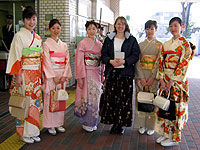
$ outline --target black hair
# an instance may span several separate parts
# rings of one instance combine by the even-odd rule
[[[169,25],[171,25],[172,22],[177,21],[182,27],[182,20],[178,17],[174,17],[169,21]]]
[[[49,29],[55,24],[57,23],[58,24],[61,26],[61,24],[58,19],[52,19],[49,23]]]
[[[157,28],[157,22],[154,20],[148,20],[145,24],[145,29],[150,28],[153,24],[156,30]]]
[[[86,29],[87,31],[87,29],[92,23],[97,29],[97,23],[93,20],[89,21],[87,21],[85,25]]]
[[[25,7],[25,8],[22,14],[22,19],[24,20],[26,18],[30,18],[35,15],[37,16],[37,14],[35,10],[30,6],[29,6]]]
[[[117,32],[116,27],[115,26],[118,20],[120,20],[124,21],[126,28],[125,26],[125,31],[124,32],[128,31],[129,33],[130,31],[130,29],[128,25],[127,21],[123,16],[119,16],[115,21],[114,26],[114,32],[118,33]]]

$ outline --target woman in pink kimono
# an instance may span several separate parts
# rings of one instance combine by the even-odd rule
[[[102,46],[101,42],[96,39],[97,27],[96,23],[93,21],[87,21],[86,25],[86,29],[88,36],[83,39],[79,44],[76,51],[75,60],[75,76],[77,80],[76,97],[75,106],[74,110],[76,116],[80,117],[80,123],[82,124],[82,128],[87,131],[90,132],[97,130],[99,103],[100,99],[101,91],[103,76],[103,68],[100,62],[101,52],[101,46]]]
[[[48,128],[48,132],[52,135],[56,135],[56,128],[58,132],[65,132],[65,128],[62,127],[64,123],[64,111],[54,112],[49,112],[50,92],[50,91],[55,89],[57,88],[61,88],[61,85],[64,85],[64,89],[67,82],[67,80],[72,77],[72,76],[70,64],[69,58],[70,60],[68,49],[66,43],[62,42],[58,37],[61,31],[61,26],[60,22],[56,19],[52,19],[49,24],[49,29],[51,33],[51,38],[49,38],[44,42],[43,46],[44,56],[43,55],[44,64],[43,62],[44,78],[43,88],[44,94],[44,99],[43,120],[43,126],[44,128]]]
[[[31,143],[38,142],[41,140],[39,136],[40,134],[40,108],[42,101],[41,77],[41,56],[42,52],[41,43],[42,41],[39,35],[36,34],[33,29],[37,26],[37,15],[35,11],[32,7],[28,6],[23,10],[22,16],[25,27],[21,28],[19,32],[16,33],[12,42],[11,45],[8,61],[6,73],[14,76],[11,84],[10,91],[11,95],[18,93],[18,88],[16,87],[21,87],[25,90],[23,94],[30,97],[30,105],[29,110],[28,117],[24,119],[16,118],[16,131],[21,140],[27,143]]]

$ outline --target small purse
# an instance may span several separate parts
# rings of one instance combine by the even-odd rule
[[[50,92],[50,97],[49,108],[49,112],[54,112],[65,111],[66,107],[66,100],[57,100],[58,96],[58,92],[56,92],[58,90],[56,89],[52,90]],[[57,96],[55,96],[56,94],[57,93]]]
[[[54,100],[59,101],[64,101],[68,100],[68,94],[66,90],[65,91],[64,86],[63,83],[61,89],[55,91],[54,96]]]
[[[169,99],[170,91],[167,98],[160,96],[162,94],[162,92],[159,96],[158,93],[153,102],[153,104],[163,110],[167,111],[168,110],[170,105],[170,100]]]
[[[175,101],[171,100],[169,100],[170,95],[170,91],[167,97],[167,98],[160,96],[156,96],[155,101],[154,99],[154,104],[159,107],[158,117],[159,117],[170,120],[173,121],[171,120],[176,120],[176,108]]]
[[[23,87],[16,89],[14,90],[18,90],[17,94],[13,95],[10,96],[8,106],[9,104],[9,108],[11,115],[11,116],[16,117],[20,119],[24,119],[28,117],[30,102],[30,96],[25,96],[25,91],[21,88]],[[15,88],[17,88],[16,86]]]
[[[147,112],[153,112],[154,110],[154,105],[152,104],[154,99],[154,94],[149,92],[138,92],[137,96],[138,106],[138,111]]]

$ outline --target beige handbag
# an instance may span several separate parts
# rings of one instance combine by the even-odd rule
[[[170,100],[169,99],[170,91],[167,98],[165,98],[163,97],[157,94],[157,95],[154,100],[153,103],[153,104],[163,110],[167,111],[168,110],[170,105]]]
[[[18,90],[18,94],[16,95],[11,95],[9,101],[8,105],[9,105],[10,108],[9,108],[11,115],[11,116],[16,117],[20,119],[24,119],[28,117],[30,102],[30,96],[25,96],[25,91],[21,88],[23,87],[19,87]]]
[[[154,94],[149,92],[138,92],[137,97],[138,102],[141,103],[152,104],[154,99]]]
[[[54,94],[54,100],[59,101],[64,101],[68,100],[68,94],[64,87],[64,85],[61,85],[61,89],[57,90],[57,88]]]

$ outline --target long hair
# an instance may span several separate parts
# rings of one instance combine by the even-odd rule
[[[114,27],[114,32],[118,33],[117,32],[116,27],[115,26],[118,20],[120,20],[124,22],[125,26],[125,31],[124,32],[128,31],[129,33],[130,31],[130,29],[126,19],[122,16],[120,16],[115,20]]]

